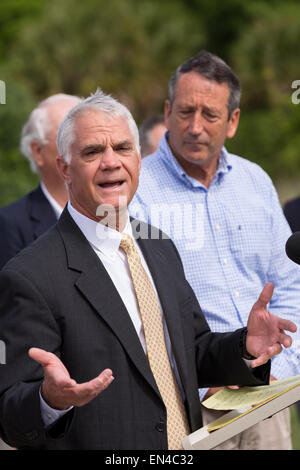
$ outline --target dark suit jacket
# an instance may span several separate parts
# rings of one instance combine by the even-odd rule
[[[140,449],[167,449],[166,411],[139,340],[126,308],[104,267],[65,208],[57,225],[9,262],[0,273],[0,338],[7,344],[7,364],[0,366],[0,434],[11,446],[22,447],[35,446],[41,449],[103,449],[107,450]],[[229,384],[261,385],[268,382],[269,364],[256,370],[257,379],[248,369],[241,357],[240,340],[241,330],[231,333],[211,333],[194,294],[185,278],[180,258],[173,243],[168,239],[139,239],[139,243],[155,282],[164,312],[186,399],[185,404],[192,431],[202,426],[198,387]],[[40,411],[39,390],[43,375],[43,369],[26,355],[31,346],[40,347],[53,352],[59,356],[75,380],[80,383],[95,378],[104,368],[112,368],[115,379],[109,388],[85,406],[74,409],[49,430],[45,430]]]
[[[56,223],[56,216],[50,204],[39,187],[19,200],[0,209],[0,269],[4,266],[6,262],[20,251],[31,243]]]
[[[284,213],[292,231],[293,232],[300,231],[300,197],[291,200],[286,203],[284,207]]]

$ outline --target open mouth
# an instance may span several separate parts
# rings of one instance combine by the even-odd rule
[[[122,186],[125,181],[126,180],[120,180],[116,181],[100,183],[97,185],[104,189],[114,189],[119,187]]]

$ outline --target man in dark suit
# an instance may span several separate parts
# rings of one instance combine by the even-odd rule
[[[132,117],[126,108],[109,96],[97,92],[70,111],[60,128],[58,136],[58,166],[69,191],[69,202],[56,226],[8,263],[0,274],[0,338],[7,346],[7,363],[0,367],[0,434],[6,442],[18,448],[131,450],[138,449],[179,449],[184,435],[202,426],[198,387],[229,384],[254,385],[269,383],[269,359],[291,344],[291,339],[283,330],[295,331],[296,325],[268,313],[266,307],[272,295],[272,284],[267,284],[250,312],[247,327],[231,333],[211,333],[194,294],[185,278],[181,261],[173,242],[146,224],[129,219],[127,207],[137,188],[140,163],[138,131]],[[178,443],[171,443],[180,426]],[[173,411],[181,422],[172,422]],[[250,368],[242,358],[252,359]],[[150,326],[145,311],[151,318]],[[155,339],[150,328],[155,328]]]
[[[300,231],[300,197],[297,197],[286,202],[283,209],[284,211],[285,216],[289,224],[291,229],[293,232]]]
[[[19,200],[0,209],[0,269],[11,258],[55,224],[67,201],[68,195],[66,187],[57,170],[56,161],[57,152],[56,143],[57,134],[59,126],[67,112],[80,101],[79,97],[63,94],[56,94],[42,101],[32,112],[22,131],[20,148],[25,157],[29,160],[32,171],[38,174],[40,179],[40,186]]]

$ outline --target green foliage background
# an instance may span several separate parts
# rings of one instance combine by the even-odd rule
[[[77,1],[73,0],[0,0],[0,79],[6,82],[6,104],[0,105],[0,207],[21,196],[36,185],[37,177],[31,173],[25,160],[19,152],[20,131],[31,110],[41,99],[58,92],[87,96],[98,87],[118,98],[130,108],[138,123],[150,115],[162,111],[170,75],[179,64],[203,48],[218,54],[228,62],[240,77],[243,89],[240,126],[236,137],[227,143],[228,149],[262,165],[273,179],[283,200],[300,193],[300,106],[292,103],[292,81],[300,79],[299,45],[300,41],[300,5],[298,0],[254,0],[247,2],[240,0],[95,0]]]
[[[0,207],[22,196],[37,184],[37,177],[30,172],[28,163],[19,152],[19,141],[22,127],[32,109],[42,99],[58,91],[87,97],[99,87],[122,101],[130,108],[138,123],[151,114],[162,112],[169,77],[178,65],[203,48],[219,55],[229,63],[240,77],[242,86],[241,119],[237,136],[226,144],[228,149],[260,164],[272,177],[283,201],[300,193],[300,106],[292,103],[292,82],[300,79],[300,4],[298,0],[191,0],[86,0],[82,2],[74,0],[0,0],[0,79],[6,83],[6,104],[0,104]],[[293,449],[300,449],[300,420],[295,409],[292,409]]]

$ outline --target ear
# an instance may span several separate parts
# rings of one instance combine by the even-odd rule
[[[42,148],[41,144],[37,141],[32,141],[30,144],[31,152],[36,164],[39,168],[43,166],[44,165],[44,161],[43,157]]]
[[[164,110],[165,124],[167,129],[169,130],[170,123],[171,105],[170,101],[168,100],[166,100],[164,106]]]
[[[241,109],[237,108],[232,112],[230,119],[229,120],[227,132],[227,138],[233,138],[236,133],[238,127],[240,114],[240,110]]]
[[[58,155],[56,158],[56,162],[59,174],[67,185],[69,185],[71,182],[70,172],[68,163],[65,161],[63,157]]]
[[[138,155],[138,170],[140,173],[141,165],[141,158],[142,160],[141,154],[141,150]]]

